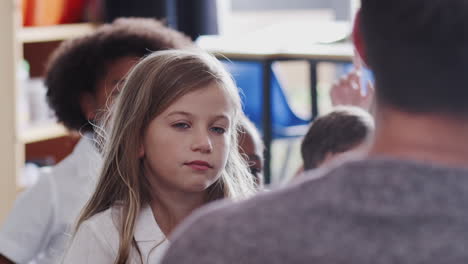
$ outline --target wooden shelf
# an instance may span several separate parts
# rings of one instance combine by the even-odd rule
[[[68,135],[69,133],[66,128],[62,125],[54,123],[46,124],[37,126],[27,127],[24,131],[20,132],[19,138],[21,143],[27,144],[45,140],[50,139],[56,138]]]
[[[94,31],[97,25],[90,23],[80,23],[78,24],[69,24],[49,26],[35,27],[24,27],[20,30],[18,35],[19,39],[22,43],[34,43],[54,41],[64,40],[81,36],[91,33]]]
[[[26,44],[35,45],[34,43],[42,43],[38,45],[46,45],[50,42],[60,41],[78,37],[94,32],[98,24],[88,23],[79,23],[77,24],[68,24],[48,26],[28,27],[22,27],[18,32],[18,38],[21,43]],[[68,135],[69,133],[65,127],[59,124],[53,123],[48,123],[46,124],[28,127],[19,133],[19,141],[24,144],[27,144],[56,138]],[[36,45],[36,50],[41,47]],[[45,53],[50,54],[50,49]],[[40,69],[41,74],[43,69]]]

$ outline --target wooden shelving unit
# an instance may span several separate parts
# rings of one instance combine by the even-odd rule
[[[24,131],[19,133],[19,139],[21,143],[26,144],[42,141],[54,138],[62,137],[67,135],[68,133],[67,129],[63,125],[55,123],[49,123],[41,125],[37,125],[26,128]]]
[[[77,37],[92,33],[98,25],[90,23],[80,23],[78,24],[72,24],[36,27],[20,27],[17,36],[19,42],[23,44],[28,44],[52,42],[60,41]],[[19,141],[23,144],[27,144],[65,136],[68,134],[68,133],[65,127],[59,124],[53,123],[46,123],[48,124],[32,125],[19,132]]]
[[[32,27],[22,28],[20,23],[21,19],[19,1],[11,0],[0,1],[0,31],[2,35],[0,42],[0,121],[0,168],[2,172],[0,176],[0,226],[11,208],[18,191],[23,188],[16,183],[25,159],[25,146],[56,138],[60,138],[68,134],[67,130],[61,125],[52,123],[43,125],[29,127],[20,131],[17,130],[16,100],[18,83],[16,79],[16,70],[23,53],[23,47],[27,45],[38,45],[61,41],[91,33],[97,25],[86,23],[40,27]],[[37,52],[45,52],[41,50]]]
[[[95,24],[87,23],[79,23],[81,24],[58,25],[53,26],[37,27],[25,27],[21,29],[18,35],[19,40],[23,43],[36,43],[43,42],[58,41],[77,37],[85,35],[93,32],[96,26]]]
[[[0,82],[1,86],[0,99],[0,168],[2,172],[0,176],[0,226],[6,215],[12,206],[16,195],[16,177],[19,173],[24,157],[24,148],[18,140],[16,126],[16,93],[17,81],[15,77],[18,62],[21,55],[21,46],[18,41],[17,36],[19,25],[19,7],[15,5],[15,1],[11,0],[0,1],[0,32],[2,32],[2,37],[0,41]]]

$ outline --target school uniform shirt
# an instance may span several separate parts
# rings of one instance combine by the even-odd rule
[[[120,211],[118,205],[104,211],[93,216],[81,224],[71,243],[70,247],[66,252],[62,263],[71,264],[92,264],[96,263],[105,264],[110,264],[114,263],[118,255],[119,241]],[[149,206],[144,206],[137,217],[134,237],[142,256],[143,264],[155,264],[159,263],[169,244],[164,234],[159,227]],[[129,263],[141,263],[140,258],[135,248],[132,247],[130,253],[130,259]]]
[[[91,139],[93,135],[85,135],[78,143],[71,154],[62,161],[48,170],[42,170],[37,183],[21,194],[16,201],[3,226],[0,230],[0,253],[16,263],[54,264],[59,261],[71,236],[76,220],[81,210],[91,195],[96,184],[99,169],[102,159]]]

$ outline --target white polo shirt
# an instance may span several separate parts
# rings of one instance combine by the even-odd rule
[[[92,135],[87,134],[79,142],[71,154],[61,162],[48,170],[42,171],[37,183],[21,194],[17,199],[12,210],[8,216],[5,223],[0,230],[0,253],[16,263],[28,263],[33,261],[37,264],[49,264],[58,263],[68,242],[77,217],[94,190],[99,169],[102,159],[91,139]]]
[[[100,213],[95,215],[81,224],[71,243],[69,248],[66,252],[62,263],[71,264],[115,263],[114,262],[118,254],[119,240],[119,207],[114,206]],[[159,227],[149,206],[144,206],[137,218],[134,237],[140,250],[143,260],[143,264],[155,264],[159,263],[169,244],[164,234]],[[129,263],[140,263],[139,255],[134,247],[130,252],[130,259]]]

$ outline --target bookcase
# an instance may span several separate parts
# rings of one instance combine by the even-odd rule
[[[95,25],[87,23],[41,27],[34,27],[22,28],[21,23],[21,14],[20,1],[10,0],[0,1],[0,115],[0,226],[12,206],[18,192],[23,187],[18,185],[17,181],[25,161],[26,147],[34,144],[41,143],[43,148],[47,148],[49,142],[66,137],[68,133],[64,127],[58,124],[42,125],[21,130],[17,128],[18,115],[16,106],[17,102],[19,83],[16,76],[19,63],[24,56],[29,56],[31,60],[31,75],[40,76],[43,72],[45,61],[56,46],[63,40],[83,35],[94,31]]]

